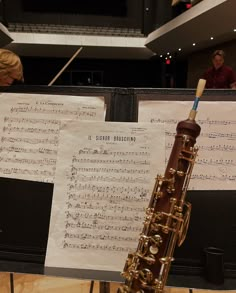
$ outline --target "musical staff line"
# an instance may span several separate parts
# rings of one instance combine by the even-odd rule
[[[87,116],[94,117],[96,116],[96,112],[95,111],[91,111],[91,109],[86,110],[79,110],[81,109],[75,110],[61,109],[56,109],[54,108],[52,109],[34,106],[27,106],[23,107],[19,106],[20,107],[12,107],[10,111],[12,113],[31,113],[36,114],[34,113],[41,114],[56,114],[74,116],[78,116],[76,117],[83,116]]]
[[[65,215],[67,219],[72,219],[75,221],[77,221],[83,219],[91,219],[95,220],[93,222],[96,220],[101,220],[112,221],[116,220],[121,221],[132,221],[141,222],[143,219],[144,221],[143,217],[137,215],[133,217],[133,215],[131,216],[113,215],[107,215],[103,213],[97,212],[93,213],[87,212],[78,212],[70,210],[69,211],[65,211]]]
[[[16,158],[9,158],[1,156],[0,157],[0,162],[10,163],[21,164],[30,164],[42,166],[49,165],[53,165],[53,167],[56,163],[56,159],[46,159],[48,158],[42,159],[37,159],[39,160],[34,159]]]
[[[220,181],[235,181],[236,179],[236,175],[232,175],[222,174],[222,176],[214,175],[197,174],[194,175],[193,174],[191,178],[194,180],[203,180]]]
[[[108,194],[106,193],[102,194],[98,194],[92,193],[94,194],[87,193],[79,194],[71,192],[67,192],[68,198],[68,200],[72,200],[77,201],[81,199],[94,200],[106,199],[110,201],[108,202],[119,202],[121,198],[121,195],[117,194]],[[127,195],[122,195],[122,199],[128,202],[146,202],[147,200],[147,194],[143,193],[139,194]],[[73,189],[76,190],[76,188]]]
[[[59,133],[59,129],[53,129],[45,128],[47,129],[37,128],[32,128],[16,127],[3,127],[3,132],[12,133],[12,132],[27,133],[32,133],[47,134],[58,135]]]
[[[209,119],[198,119],[198,123],[201,125],[215,125],[213,126],[220,125],[234,125],[236,124],[236,120],[212,120],[208,118]],[[151,118],[150,121],[152,123],[161,123],[172,124],[176,125],[179,121],[180,120],[174,119],[167,119],[155,118]]]
[[[103,240],[120,241],[124,241],[133,242],[137,241],[137,237],[126,236],[108,235],[100,234],[96,234],[80,233],[82,234],[76,233],[70,233],[67,231],[65,231],[65,239],[69,238],[70,239],[76,239],[87,240],[91,239],[96,240]]]
[[[101,224],[96,224],[85,222],[74,223],[67,221],[66,220],[65,227],[68,228],[80,228],[92,230],[109,231],[118,231],[141,232],[140,229],[140,227],[135,226],[119,225]]]
[[[150,165],[150,161],[144,160],[125,159],[116,159],[118,160],[110,159],[98,159],[82,158],[78,158],[74,156],[72,160],[72,163],[78,163],[95,164],[126,164],[143,165]]]
[[[226,160],[222,159],[208,159],[202,158],[204,159],[198,159],[197,162],[198,164],[203,165],[220,166],[218,165],[225,166],[236,166],[236,162],[234,160],[230,159],[229,160],[225,159]]]
[[[78,249],[95,250],[111,251],[115,251],[126,252],[131,249],[129,248],[131,247],[126,247],[114,245],[110,245],[92,244],[74,244],[64,241],[63,248],[71,248]]]
[[[80,200],[80,202],[73,204],[73,202],[72,202],[67,201],[66,204],[67,210],[72,209],[90,210],[103,211],[101,212],[111,211],[115,213],[117,212],[121,213],[125,212],[129,212],[134,211],[138,213],[143,212],[144,214],[145,208],[141,207],[128,206],[124,205],[120,205],[110,203],[108,204],[103,201],[100,205],[100,202],[92,202],[84,201]]]
[[[80,184],[82,183],[76,184],[70,183],[68,185],[67,184],[68,190],[72,190],[76,189],[77,191],[86,190],[91,192],[106,193],[110,193],[115,194],[113,193],[128,194],[145,194],[145,195],[149,193],[149,191],[147,188],[135,186],[134,187],[130,186],[115,186],[111,185],[111,186],[106,185],[108,186],[103,185],[101,186],[93,184]]]
[[[80,168],[73,167],[72,170],[72,174],[75,175],[81,172],[83,173],[87,172],[104,173],[119,173],[136,174],[149,174],[150,172],[150,170],[138,169],[134,169],[110,168],[100,168],[102,167],[95,168],[97,167],[92,168],[88,168],[84,167]]]
[[[232,145],[221,144],[213,145],[211,144],[207,145],[203,145],[199,144],[198,146],[199,150],[210,151],[228,152],[232,152],[236,151],[236,146]],[[171,149],[173,145],[173,143],[167,143],[166,147],[167,149]]]
[[[114,151],[103,149],[93,149],[83,148],[85,149],[81,149],[78,151],[79,155],[85,154],[88,155],[111,155],[115,157],[116,156],[136,156],[145,156],[150,157],[150,153],[146,151],[138,151],[140,152],[134,151]]]
[[[48,144],[56,146],[58,146],[58,137],[50,138],[26,138],[8,137],[2,136],[1,141],[1,142],[20,143],[38,144]]]
[[[0,171],[1,173],[9,175],[10,174],[22,174],[26,175],[41,176],[50,177],[54,176],[54,171],[50,172],[51,171],[41,170],[26,169],[16,168],[0,168]]]
[[[236,133],[228,133],[214,132],[204,133],[204,131],[201,135],[201,137],[206,137],[212,139],[216,139],[223,138],[229,140],[236,140]],[[166,131],[166,135],[170,137],[174,137],[175,135],[175,133],[174,132]]]
[[[12,147],[6,147],[2,146],[1,148],[0,146],[0,152],[7,152],[24,153],[28,153],[37,154],[37,153],[41,154],[45,154],[56,155],[57,154],[57,150],[44,148],[37,148],[33,149],[29,148],[25,148],[10,146]]]
[[[148,183],[148,179],[147,178],[139,177],[134,177],[122,176],[118,177],[112,176],[108,176],[86,175],[79,174],[79,175],[75,178],[81,182],[97,181],[98,182],[113,182],[122,183],[122,182],[134,184],[139,183],[146,184]],[[0,156],[0,160],[1,162],[1,158]]]
[[[52,119],[42,119],[30,118],[26,118],[8,117],[4,117],[4,123],[8,123],[9,124],[14,123],[21,124],[37,124],[50,125],[48,124],[56,125],[60,126],[61,125],[61,121]]]

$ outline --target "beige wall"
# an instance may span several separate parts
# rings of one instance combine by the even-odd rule
[[[203,50],[204,51],[197,52],[189,56],[188,61],[188,68],[187,87],[190,88],[195,88],[197,84],[198,80],[206,69],[211,66],[211,55],[214,50],[219,49],[224,50],[226,55],[225,60],[225,64],[232,67],[236,73],[236,40],[229,42]]]

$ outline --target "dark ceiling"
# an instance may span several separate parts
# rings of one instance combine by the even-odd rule
[[[22,7],[25,12],[30,12],[53,13],[68,13],[79,14],[96,15],[100,15],[126,17],[127,15],[127,0],[98,0],[100,1],[94,0],[79,1],[71,0],[57,0],[56,2],[51,0],[31,1],[33,0],[22,0]]]

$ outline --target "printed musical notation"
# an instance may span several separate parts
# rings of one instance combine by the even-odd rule
[[[116,173],[139,174],[149,174],[150,172],[149,170],[145,170],[129,169],[123,168],[125,169],[119,168],[111,168],[93,167],[79,167],[73,169],[73,173],[84,172],[90,172],[101,173],[99,172],[106,173]],[[132,164],[132,162],[136,162],[133,164],[138,164],[139,161],[129,160],[130,164]],[[109,164],[111,162],[115,163],[115,161],[109,160]],[[149,163],[146,165],[150,165],[150,161]],[[125,159],[124,162],[127,162]],[[121,161],[120,159],[119,162]]]
[[[48,134],[58,135],[59,133],[59,129],[44,129],[28,127],[5,127],[4,125],[3,129],[3,133],[9,133],[7,134],[14,133],[27,133]]]
[[[78,163],[94,164],[98,163],[102,164],[106,163],[107,164],[113,164],[117,163],[119,164],[136,165],[150,165],[150,161],[145,160],[123,159],[109,159],[111,160],[96,158],[90,158],[84,157],[86,158],[80,158],[76,159],[76,158],[72,160],[79,162]]]
[[[236,133],[235,128],[236,120],[235,118],[236,102],[207,102],[201,101],[199,107],[199,111],[196,118],[197,123],[201,126],[201,133],[197,140],[197,146],[199,147],[198,156],[193,171],[192,180],[191,178],[189,189],[204,190],[213,190],[236,189],[236,179],[234,175],[236,172],[236,162],[235,158],[236,142]],[[187,119],[188,114],[192,106],[192,102],[158,101],[141,101],[139,104],[139,122],[146,121],[154,123],[160,123],[165,125],[166,139],[166,162],[168,161],[170,152],[174,141],[176,125],[179,121]]]
[[[121,241],[136,241],[136,238],[128,236],[126,237],[124,237],[116,235],[111,235],[97,234],[80,233],[76,234],[72,233],[65,233],[65,239],[67,238],[71,238],[84,239],[88,240],[91,239],[95,240],[99,239],[104,240]],[[117,249],[114,245],[114,250]],[[125,250],[126,248],[124,247],[123,249]]]
[[[78,124],[71,122],[63,127],[60,138],[54,191],[48,244],[46,258],[46,266],[74,267],[74,268],[111,270],[120,271],[128,251],[135,249],[142,226],[156,175],[164,171],[158,168],[164,164],[164,127],[143,123],[129,123],[105,122],[88,123],[82,122]]]
[[[95,194],[95,193],[91,195],[90,193],[79,194],[79,195],[75,193],[67,193],[69,201],[70,200],[77,200],[81,199],[94,200],[99,200],[101,197],[105,199],[109,200],[110,203],[112,203],[120,199],[121,195],[119,194],[109,194],[105,192],[102,194]],[[123,196],[127,203],[129,202],[129,203],[133,201],[140,202],[146,202],[149,192],[145,193],[136,194],[130,195],[132,194],[123,195]]]
[[[103,204],[105,203],[98,201],[91,200],[89,201],[85,200],[85,201],[80,198],[79,199],[79,195],[76,201],[67,201],[65,205],[67,209],[78,209],[85,210],[83,209],[90,210],[95,210],[98,212],[105,212],[109,209],[111,212],[118,213],[128,212],[127,213],[134,211],[137,213],[143,212],[144,211],[143,207],[139,207],[139,206],[134,207],[129,205],[124,206],[123,203],[117,204],[117,202],[113,204],[112,204],[109,199],[108,203]],[[112,192],[113,194],[119,190],[119,188],[114,187],[114,189]],[[142,194],[143,193],[143,189],[141,189],[137,191],[138,192]],[[148,196],[148,189],[146,189],[146,193]],[[136,192],[133,188],[132,193]],[[69,195],[68,194],[68,198],[71,199]],[[105,193],[101,195],[103,197]]]
[[[204,130],[201,134],[201,137],[204,137],[210,139],[216,139],[223,138],[225,140],[236,140],[236,133],[231,133],[215,132],[204,132]],[[175,136],[175,132],[172,132],[166,131],[166,136],[173,137]]]
[[[1,101],[0,118],[0,159],[1,163],[0,176],[14,178],[45,182],[53,182],[55,174],[57,153],[60,129],[62,125],[62,121],[70,119],[77,120],[104,120],[104,99],[96,97],[62,96],[50,95],[28,94],[16,94],[2,93],[0,96]]]
[[[91,250],[95,251],[99,250],[101,253],[101,251],[109,253],[110,252],[115,251],[126,252],[129,248],[130,247],[119,246],[109,245],[93,244],[89,243],[83,244],[75,244],[69,243],[66,241],[64,241],[63,248],[72,248],[78,250]]]
[[[10,177],[16,178],[19,176],[25,175],[27,178],[32,176],[33,177],[38,177],[51,178],[54,176],[55,168],[52,172],[45,170],[37,170],[26,168],[28,169],[18,168],[0,168],[1,176],[7,175],[5,176]]]
[[[67,115],[75,117],[79,117],[82,116],[83,118],[87,116],[90,117],[95,117],[97,113],[96,112],[94,108],[91,108],[94,110],[89,112],[87,108],[85,112],[83,109],[74,110],[62,109],[55,109],[57,108],[50,109],[45,106],[50,106],[53,104],[44,104],[44,106],[42,107],[34,107],[30,106],[22,107],[12,107],[10,110],[11,113],[15,113],[19,114],[20,113],[39,114],[41,113],[49,115],[55,114],[60,115]],[[58,104],[53,103],[55,104],[52,105],[63,106],[64,106],[62,103]]]
[[[232,125],[236,124],[236,121],[234,120],[212,120],[209,118],[205,119],[198,119],[198,124],[203,125]],[[170,124],[177,125],[177,124],[180,120],[175,119],[171,119],[165,118],[167,119],[155,118],[150,118],[150,122],[153,123],[165,123]],[[140,102],[140,107],[143,107],[144,104],[146,104],[146,102]],[[185,109],[185,105],[182,104],[181,107],[183,106]],[[191,104],[188,102],[186,102],[187,105]],[[161,103],[158,101],[154,103]],[[143,111],[142,114],[143,115],[144,115]]]

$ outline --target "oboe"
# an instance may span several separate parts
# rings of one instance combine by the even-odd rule
[[[177,124],[175,140],[165,172],[164,176],[157,176],[147,211],[142,232],[140,235],[138,245],[136,251],[128,255],[122,275],[125,279],[125,284],[118,289],[118,293],[162,293],[166,284],[171,264],[174,259],[173,256],[176,245],[180,246],[184,241],[188,229],[191,211],[191,204],[185,201],[186,194],[198,149],[194,146],[201,130],[200,126],[195,121],[199,99],[203,92],[206,81],[200,78],[197,88],[194,103],[187,120],[181,121]]]

